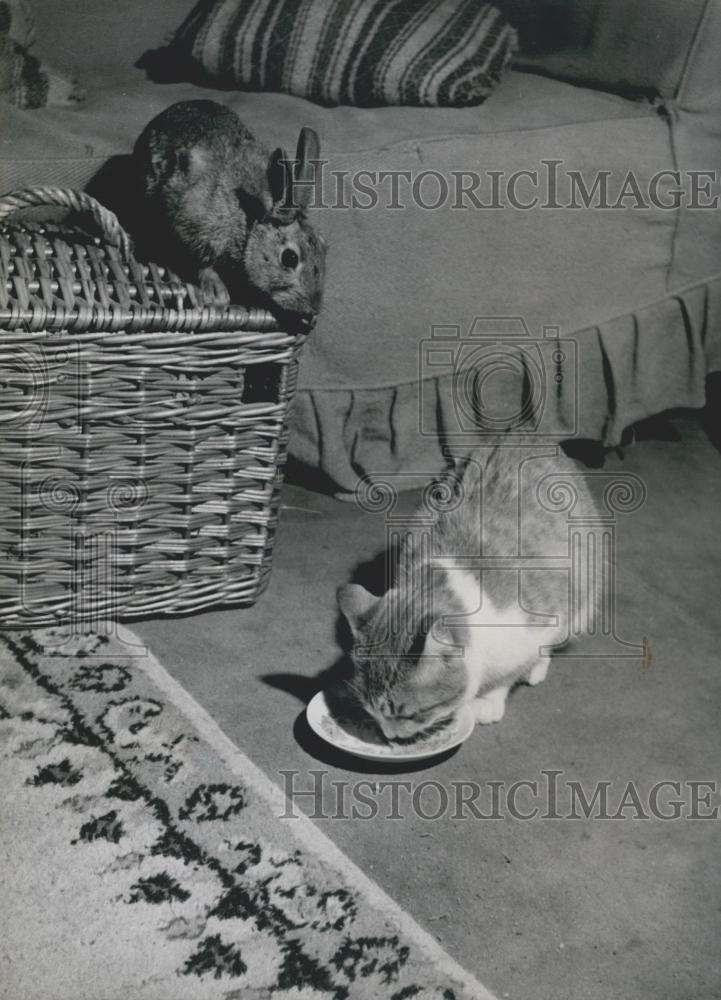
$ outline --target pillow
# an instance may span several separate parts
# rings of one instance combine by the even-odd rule
[[[0,0],[0,97],[21,108],[37,108],[49,105],[67,105],[76,103],[84,98],[84,94],[76,83],[48,70],[30,50],[34,42],[34,24],[30,3],[26,0]]]
[[[360,106],[403,105],[461,106],[481,103],[491,92],[516,47],[516,34],[496,7],[476,0],[200,0],[176,34],[174,46],[216,85],[286,92],[325,105],[351,104]]]

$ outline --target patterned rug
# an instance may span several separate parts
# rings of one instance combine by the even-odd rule
[[[339,1000],[493,1000],[490,994],[473,979],[304,817],[284,821],[283,794],[226,738],[210,718],[125,629],[115,636],[74,636],[53,628],[0,635],[0,763],[3,799],[0,820],[0,996],[12,1000]]]

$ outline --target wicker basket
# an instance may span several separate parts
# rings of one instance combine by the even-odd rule
[[[43,187],[0,198],[0,608],[0,625],[35,625],[190,612],[222,603],[252,604],[268,583],[286,450],[288,406],[293,397],[302,336],[281,331],[270,312],[203,305],[198,290],[157,265],[143,266],[132,258],[129,241],[114,216],[85,194]],[[2,221],[19,209],[48,203],[91,214],[102,237],[64,226],[6,224]]]

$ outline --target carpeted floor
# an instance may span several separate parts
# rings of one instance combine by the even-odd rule
[[[385,536],[384,518],[295,487],[288,488],[270,590],[252,610],[214,612],[179,621],[148,621],[134,626],[165,666],[278,787],[320,791],[295,800],[292,808],[316,814],[315,824],[408,911],[464,966],[501,998],[512,1000],[692,1000],[721,996],[721,820],[704,819],[719,801],[718,789],[692,783],[719,781],[721,681],[719,659],[721,558],[716,534],[721,486],[721,458],[693,416],[676,418],[681,442],[643,441],[608,459],[605,469],[633,472],[645,482],[648,499],[638,512],[617,516],[617,633],[628,642],[647,643],[647,659],[557,659],[545,684],[513,693],[503,723],[476,731],[459,752],[423,771],[385,775],[333,757],[310,739],[302,722],[302,707],[317,685],[316,677],[341,657],[334,591],[353,574],[376,571]],[[444,789],[453,796],[462,785],[481,789],[482,818],[450,802],[436,821],[423,817],[436,810]],[[369,792],[377,814],[369,818],[346,818],[358,780],[389,781]],[[573,781],[589,799],[606,783],[607,819],[597,801],[588,818],[570,818]],[[535,804],[550,814],[545,786],[556,780],[560,818],[520,819]],[[509,807],[508,788],[519,782],[516,803]],[[404,497],[402,508],[413,509],[415,497]],[[493,787],[501,803],[494,811]]]
[[[5,633],[0,639],[0,772],[3,790],[0,842],[2,901],[0,944],[0,996],[5,1000],[201,1000],[269,1000],[278,995],[294,1000],[492,1000],[491,995],[461,969],[421,929],[301,816],[284,819],[283,794],[242,755],[131,634],[78,636],[68,629],[40,629],[27,633]]]

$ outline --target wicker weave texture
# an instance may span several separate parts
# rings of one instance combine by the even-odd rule
[[[184,613],[222,603],[252,603],[268,582],[286,448],[288,408],[294,394],[301,337],[280,331],[269,312],[203,304],[196,289],[159,267],[138,265],[119,237],[116,245],[66,228],[7,226],[0,235],[0,624],[23,625],[98,618]]]

